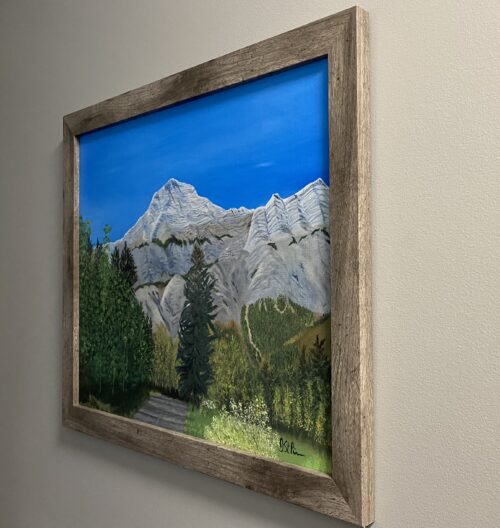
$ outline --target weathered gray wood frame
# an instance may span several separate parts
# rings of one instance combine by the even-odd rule
[[[357,6],[342,12],[234,52],[65,116],[64,121],[64,350],[63,373],[63,422],[65,426],[161,458],[310,509],[363,526],[373,523],[371,298],[369,138],[369,95],[367,13]],[[130,118],[302,63],[328,56],[329,70],[330,185],[332,328],[332,410],[333,478],[323,474],[215,445],[203,440],[81,406],[78,397],[78,368],[79,275],[78,264],[79,194],[79,135]]]

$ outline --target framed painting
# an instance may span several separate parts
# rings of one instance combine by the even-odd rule
[[[373,522],[369,208],[369,139],[367,14],[359,8],[352,8],[65,116],[64,121],[64,334],[63,421],[66,426],[361,526]]]

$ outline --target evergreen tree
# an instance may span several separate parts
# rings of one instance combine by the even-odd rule
[[[200,402],[202,397],[207,395],[208,387],[212,380],[212,374],[210,360],[213,349],[212,344],[215,332],[213,322],[215,315],[215,310],[212,300],[212,291],[214,287],[215,281],[209,271],[210,266],[205,263],[204,253],[197,243],[193,249],[191,260],[193,265],[185,277],[184,295],[186,299],[180,320],[178,357],[179,364],[176,368],[179,374],[179,393],[181,398],[191,401],[197,406]]]
[[[79,286],[80,298],[79,307],[80,327],[79,331],[80,335],[79,360],[80,366],[80,391],[85,394],[88,393],[91,382],[92,355],[93,353],[92,338],[93,338],[92,332],[93,320],[97,302],[94,284],[92,280],[92,273],[91,266],[93,250],[91,239],[91,234],[90,223],[85,221],[80,217],[79,260]]]
[[[325,350],[325,339],[320,340],[318,335],[317,335],[314,343],[310,350],[310,354],[312,365],[312,374],[317,377],[323,381],[329,382],[330,378],[330,364],[329,359],[326,355]]]
[[[315,389],[316,398],[314,408],[310,413],[315,416],[314,433],[314,437],[317,442],[322,444],[327,445],[331,442],[331,431],[330,422],[331,406],[330,383],[331,377],[330,358],[325,349],[325,339],[320,340],[317,334],[316,338],[310,350],[312,364],[311,368],[312,379]]]
[[[121,269],[120,268],[120,252],[118,248],[116,246],[111,254],[111,266],[117,270]]]
[[[137,273],[135,264],[132,253],[125,242],[123,250],[120,252],[116,246],[111,256],[111,264],[121,275],[129,285],[131,288],[137,282]]]
[[[90,225],[80,219],[80,397],[83,402],[90,401],[92,397],[106,403],[115,403],[119,405],[127,398],[127,394],[139,391],[149,383],[152,374],[153,358],[153,342],[151,321],[144,313],[140,304],[136,299],[132,286],[136,281],[136,270],[130,250],[126,247],[120,252],[117,248],[109,256],[110,228],[106,225],[102,244],[98,241],[92,247]]]

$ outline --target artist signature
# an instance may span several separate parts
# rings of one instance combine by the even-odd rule
[[[303,454],[298,452],[295,448],[294,441],[290,442],[282,437],[280,437],[279,446],[279,451],[298,456],[306,456]]]

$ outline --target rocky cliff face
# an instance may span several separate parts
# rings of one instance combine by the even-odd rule
[[[329,188],[320,178],[286,199],[274,194],[266,205],[252,210],[244,208],[226,210],[199,196],[193,186],[171,179],[153,197],[149,207],[122,239],[113,244],[121,248],[125,242],[132,250],[138,273],[136,295],[152,319],[154,325],[166,325],[171,335],[176,335],[184,301],[182,276],[190,269],[193,244],[198,243],[202,248],[216,280],[214,296],[218,321],[239,321],[242,307],[263,298],[275,298],[282,295],[318,314],[330,312],[329,233]]]

